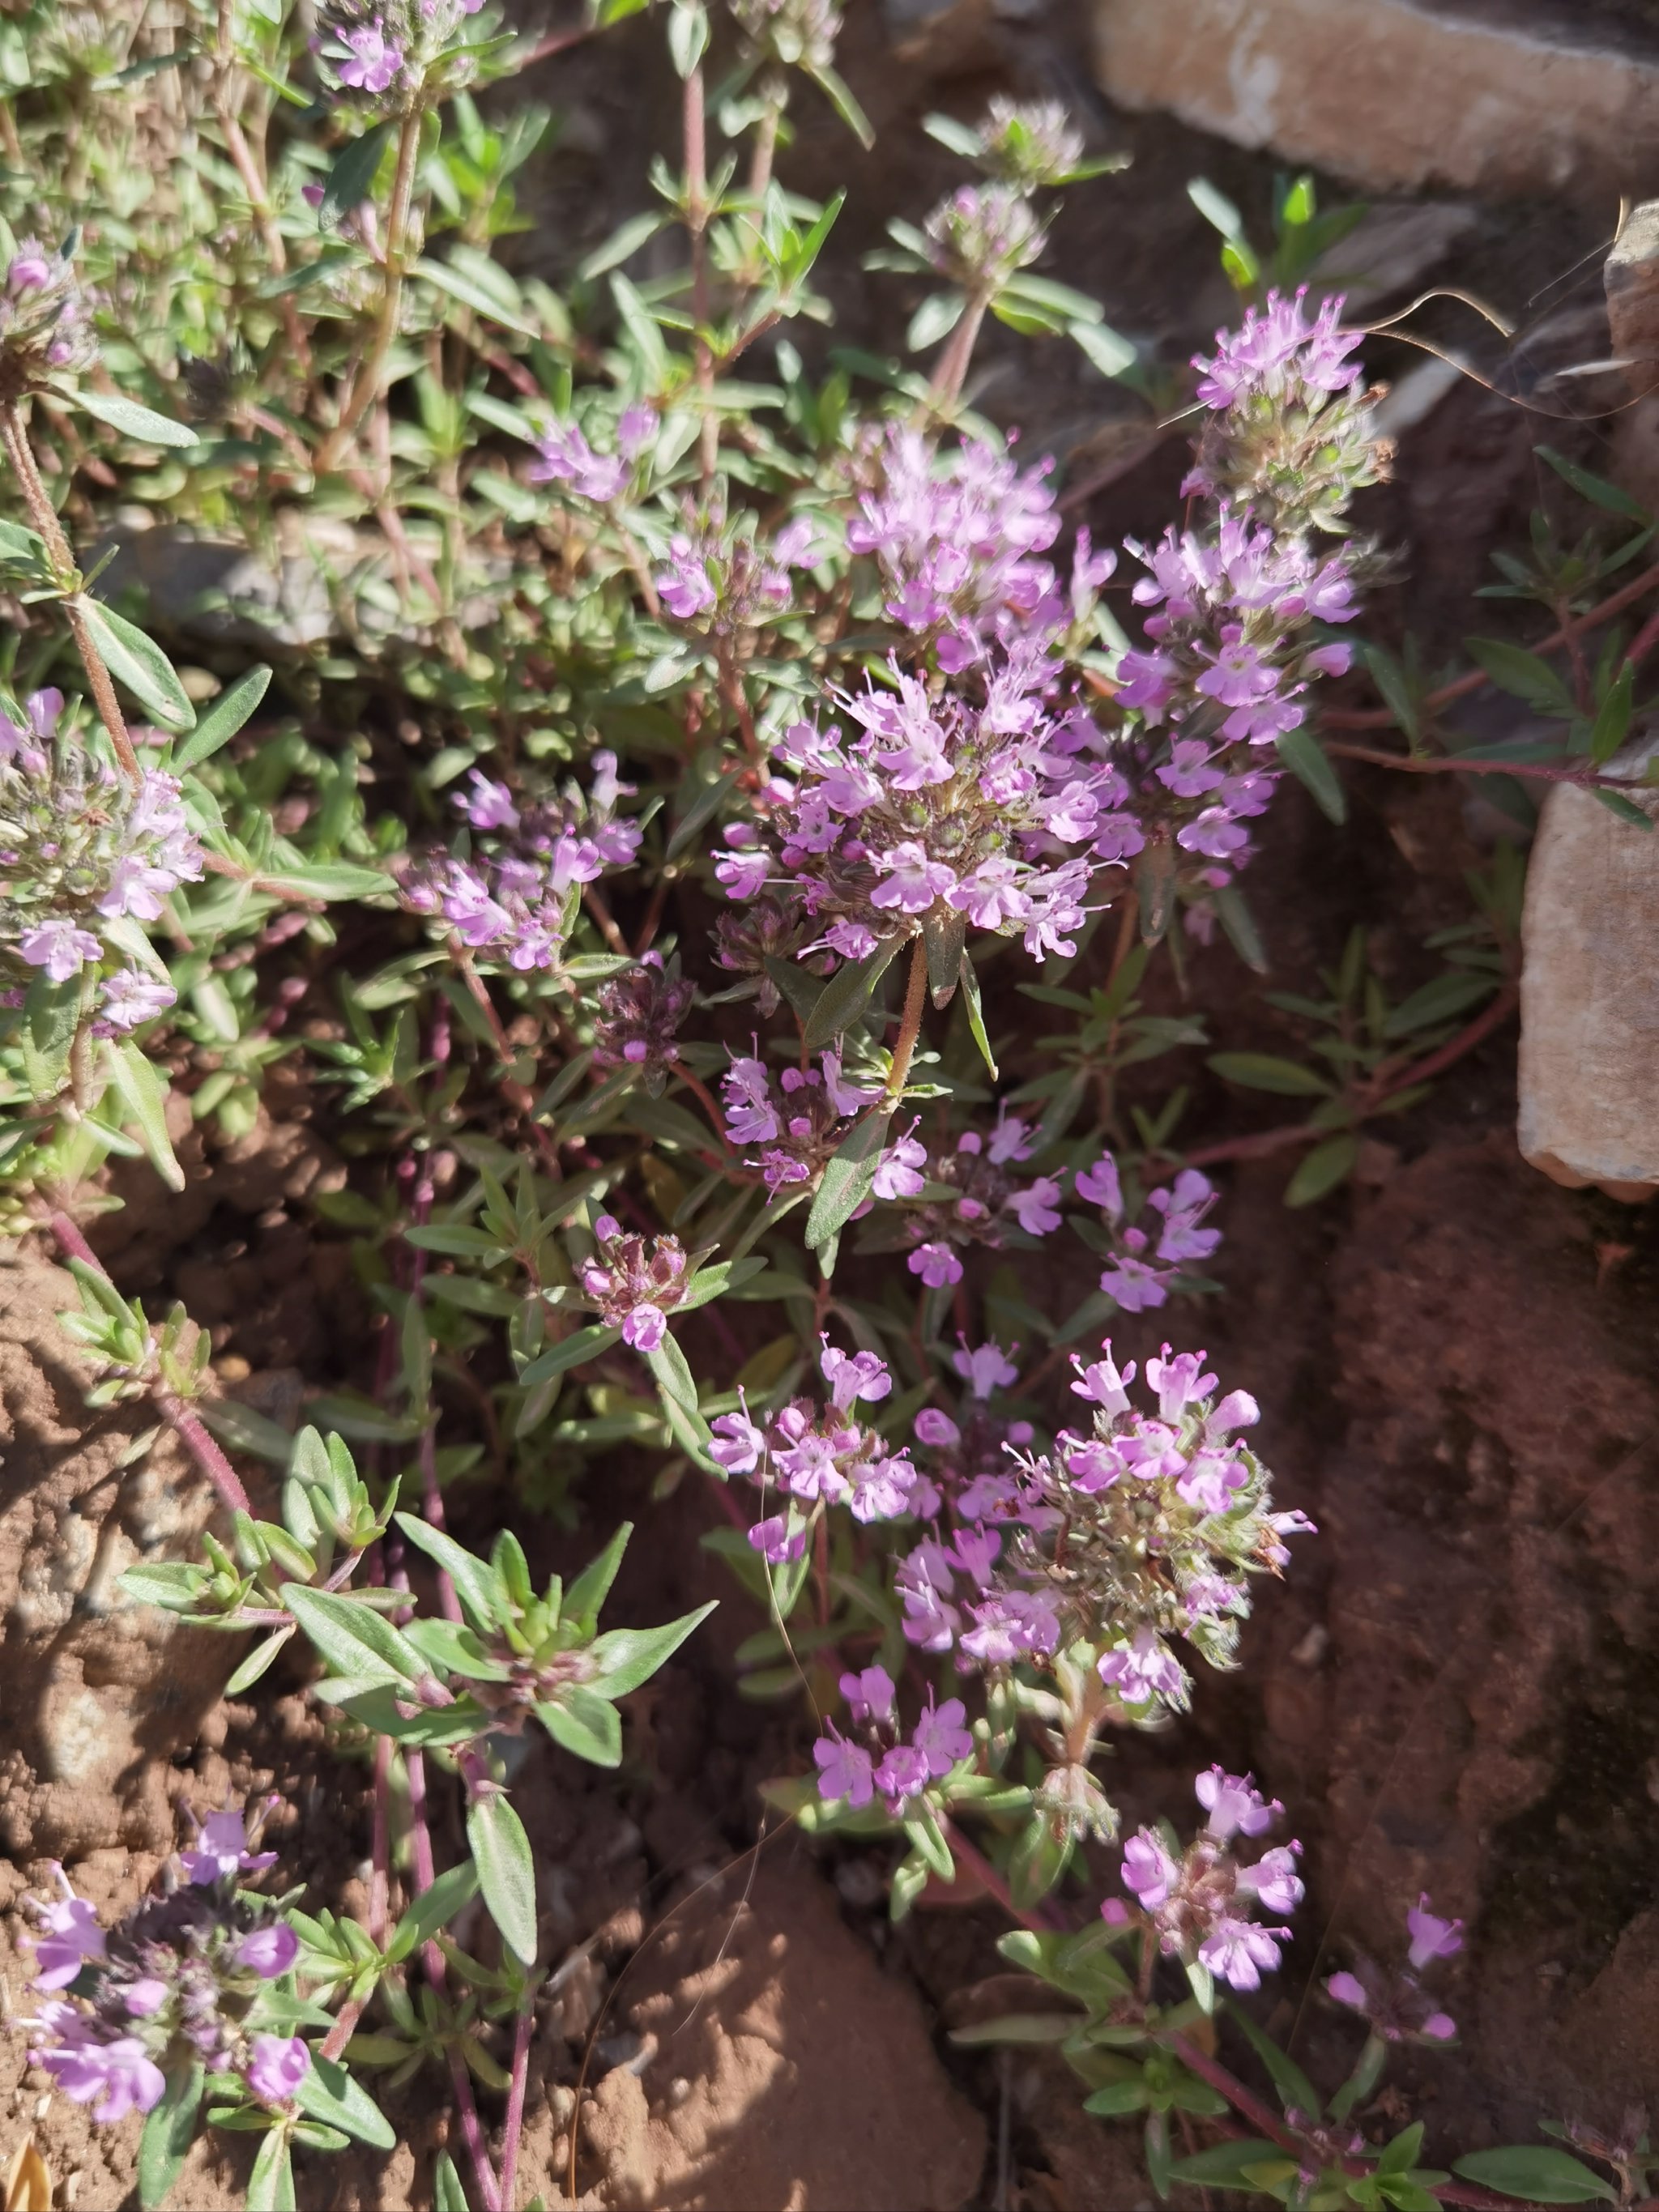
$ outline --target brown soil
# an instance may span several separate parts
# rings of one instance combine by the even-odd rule
[[[1462,2046],[1402,2070],[1401,2114],[1428,2118],[1431,2155],[1528,2136],[1540,2112],[1615,2125],[1627,2100],[1659,2099],[1659,1915],[1653,1911],[1650,1804],[1659,1794],[1659,1510],[1654,1502],[1659,1228],[1648,1216],[1547,1185],[1514,1152],[1513,1040],[1500,1036],[1369,1147],[1358,1187],[1305,1213],[1285,1212],[1281,1160],[1230,1170],[1223,1203],[1224,1299],[1125,1332],[1119,1349],[1143,1357],[1167,1327],[1258,1394],[1281,1498],[1321,1525],[1258,1610],[1238,1674],[1204,1683],[1189,1723],[1122,1745],[1105,1778],[1128,1820],[1189,1815],[1194,1764],[1251,1761],[1308,1845],[1300,1939],[1262,2013],[1319,2080],[1335,2082],[1358,2039],[1317,1990],[1351,1940],[1389,1954],[1419,1889],[1468,1919],[1472,1940],[1445,1982]],[[569,1966],[538,2027],[521,2194],[562,2204],[579,2090],[578,2201],[599,2208],[1104,2211],[1152,2200],[1130,2129],[1090,2121],[1063,2067],[1026,2053],[963,2056],[945,2031],[1001,2003],[999,1911],[981,1898],[886,1923],[884,1852],[811,1852],[760,1813],[758,1784],[808,1765],[803,1712],[738,1699],[730,1656],[757,1622],[696,1542],[715,1509],[692,1485],[653,1505],[647,1471],[620,1463],[592,1486],[577,1535],[510,1509],[541,1570],[586,1555],[625,1510],[641,1525],[617,1590],[617,1619],[656,1620],[714,1595],[721,1612],[631,1707],[623,1772],[608,1779],[538,1743],[514,1783],[538,1853],[547,1956]],[[124,1474],[137,1413],[84,1413],[85,1370],[54,1319],[74,1298],[65,1274],[32,1255],[0,1264],[0,1587],[8,1764],[0,1787],[0,1942],[27,1925],[15,1902],[56,1854],[100,1905],[135,1897],[174,1836],[175,1808],[273,1788],[284,1797],[284,1865],[315,1904],[363,1909],[368,1781],[280,1668],[246,1703],[217,1700],[232,1651],[114,1602],[113,1576],[135,1556],[179,1556],[210,1504],[167,1437]],[[1102,143],[1134,145],[1138,168],[1084,195],[1060,228],[1058,273],[1100,294],[1112,319],[1176,359],[1228,312],[1210,234],[1183,198],[1188,176],[1206,173],[1261,224],[1270,167],[1156,121],[1103,113],[1062,9],[1013,30],[976,9],[896,65],[874,5],[853,10],[847,69],[886,135],[874,167],[809,107],[788,173],[806,190],[848,180],[870,246],[887,213],[926,205],[956,171],[912,126],[932,106],[969,112],[996,82],[1073,95]],[[91,1235],[124,1289],[160,1309],[176,1294],[211,1332],[222,1379],[276,1419],[292,1421],[304,1389],[373,1382],[372,1312],[315,1200],[346,1181],[327,1100],[282,1066],[254,1135],[228,1148],[180,1121],[181,1198],[125,1165]],[[1397,995],[1431,972],[1422,939],[1468,914],[1462,872],[1485,859],[1501,817],[1434,780],[1358,773],[1347,830],[1333,833],[1296,789],[1282,793],[1249,884],[1282,989],[1308,990],[1356,921]],[[1373,524],[1401,555],[1371,632],[1420,631],[1432,659],[1500,615],[1469,601],[1492,544],[1520,537],[1540,483],[1535,417],[1468,386],[1408,434]],[[668,96],[643,23],[539,88],[575,110],[562,151],[541,172],[538,230],[580,253],[624,213],[611,186]],[[0,2161],[33,2127],[68,2206],[104,2212],[129,2201],[136,2128],[97,2129],[29,2069],[16,2037],[0,2042]],[[993,337],[986,403],[1088,472],[1129,404],[1064,351]],[[424,2078],[390,2099],[400,2148],[307,2164],[300,2179],[306,2212],[398,2212],[428,2203],[447,2090]],[[1595,242],[1581,216],[1536,208],[1489,210],[1445,274],[1514,311]],[[1281,1020],[1224,945],[1193,954],[1188,988],[1217,1044],[1273,1049]],[[1165,441],[1085,509],[1098,539],[1162,526],[1182,461]],[[1188,1079],[1190,1144],[1285,1119],[1276,1103],[1226,1092],[1191,1054],[1144,1081],[1145,1098]],[[176,2201],[206,2211],[240,2202],[235,2143],[198,2149]],[[1595,263],[1550,295],[1559,343],[1595,356]],[[840,305],[862,334],[892,339],[913,302],[855,274]],[[483,1484],[456,1496],[460,1534],[483,1540],[509,1509]],[[1105,1853],[1061,1904],[1080,1923],[1116,1876]],[[1595,423],[1546,428],[1592,464],[1605,441]],[[458,1852],[454,1805],[439,1799],[439,1863]],[[8,2008],[19,2007],[24,1971],[7,1950]]]

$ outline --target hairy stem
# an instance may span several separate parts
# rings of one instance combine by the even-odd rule
[[[501,2196],[505,2212],[512,2212],[513,2209],[526,2092],[529,2054],[533,2026],[533,1997],[528,1998],[517,2016],[510,2072],[510,2084],[502,2142]]]
[[[966,306],[940,357],[930,390],[930,397],[935,408],[946,409],[954,406],[960,395],[988,304],[987,296],[977,292],[969,295]]]
[[[252,1512],[251,1501],[238,1475],[219,1446],[194,1413],[172,1392],[154,1391],[153,1401],[163,1419],[184,1443],[202,1471],[231,1510]],[[47,1224],[63,1251],[109,1281],[108,1272],[73,1222],[62,1211],[53,1211]]]
[[[135,784],[140,778],[139,763],[107,669],[95,644],[78,591],[70,587],[79,574],[71,547],[39,471],[16,399],[0,404],[0,441],[19,484],[33,528],[44,542],[58,581],[65,594],[62,602],[95,703],[124,773]]]
[[[422,108],[417,104],[404,114],[399,128],[396,168],[386,228],[383,282],[378,316],[373,338],[344,400],[337,426],[325,444],[318,463],[319,472],[332,465],[345,444],[356,434],[370,410],[380,397],[386,362],[397,336],[401,305],[405,248],[422,131]]]
[[[897,1099],[904,1090],[920,1035],[927,994],[927,971],[925,938],[920,933],[915,937],[900,1032],[893,1050],[891,1066],[883,1095],[890,1101]]]
[[[704,333],[710,312],[706,234],[709,213],[708,200],[705,88],[702,69],[694,69],[685,81],[683,100],[683,118],[687,200],[686,219],[691,254],[691,312],[696,331],[694,350],[696,380],[702,401],[702,426],[700,440],[700,475],[705,491],[712,482],[717,462],[718,422],[714,404],[714,360]]]

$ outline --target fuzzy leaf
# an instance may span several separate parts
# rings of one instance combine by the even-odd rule
[[[434,1528],[420,1517],[399,1511],[393,1517],[407,1538],[449,1573],[462,1607],[474,1629],[483,1634],[495,1625],[495,1579],[487,1563],[465,1549],[444,1531]]]
[[[174,749],[170,760],[171,770],[176,774],[200,763],[219,749],[242,728],[264,697],[273,675],[270,666],[259,664],[218,697],[184,743]]]
[[[107,1040],[111,1069],[125,1118],[136,1125],[154,1167],[170,1188],[180,1192],[186,1187],[185,1175],[175,1156],[167,1128],[165,1109],[169,1087],[159,1070],[133,1037]]]
[[[419,1654],[389,1621],[362,1603],[338,1595],[288,1583],[281,1587],[282,1601],[315,1647],[340,1676],[369,1684],[417,1681],[428,1670]]]
[[[169,2075],[164,2095],[146,2117],[141,2136],[138,2157],[139,2197],[145,2212],[155,2212],[178,2181],[195,2134],[205,2081],[205,2068],[199,2063]]]
[[[614,1768],[620,1764],[622,1744],[621,1719],[614,1705],[595,1689],[579,1685],[563,1690],[556,1699],[537,1701],[537,1715],[553,1739],[573,1754],[601,1767]]]
[[[82,616],[111,673],[133,695],[165,729],[185,732],[195,726],[195,711],[167,656],[142,629],[98,600],[82,595],[78,602]]]
[[[283,2129],[274,2126],[264,2136],[250,2175],[246,2199],[246,2212],[298,2212],[289,2140]]]
[[[392,2125],[362,2085],[354,2080],[344,2066],[313,2053],[312,2066],[295,2091],[295,2101],[305,2112],[380,2150],[392,2149],[397,2139]]]
[[[334,158],[318,210],[319,228],[333,230],[362,204],[372,197],[375,179],[392,131],[389,122],[379,123],[346,144]]]
[[[1567,2153],[1546,2146],[1512,2146],[1473,2154],[1454,2162],[1453,2171],[1459,2176],[1502,2194],[1534,2203],[1553,2204],[1618,2200],[1613,2186]]]
[[[398,1963],[406,1959],[449,1923],[477,1891],[479,1880],[477,1868],[470,1859],[436,1875],[428,1887],[415,1899],[393,1930],[386,1954],[388,1962]]]
[[[805,1238],[809,1249],[817,1249],[836,1236],[871,1190],[892,1115],[893,1107],[889,1103],[876,1106],[858,1121],[827,1164],[808,1218]]]
[[[899,950],[898,939],[885,942],[863,961],[844,963],[817,994],[805,1025],[804,1042],[808,1051],[821,1052],[861,1018],[877,983]]]
[[[1346,804],[1341,781],[1321,744],[1305,728],[1300,727],[1279,733],[1274,742],[1281,760],[1306,787],[1326,817],[1339,826],[1346,821]]]
[[[536,1888],[533,1855],[522,1821],[505,1796],[495,1791],[477,1800],[467,1808],[466,1832],[484,1900],[507,1948],[527,1966],[534,1962],[537,1947]]]
[[[195,432],[184,424],[123,397],[99,392],[85,387],[76,387],[73,404],[124,434],[146,444],[188,448],[200,442]]]

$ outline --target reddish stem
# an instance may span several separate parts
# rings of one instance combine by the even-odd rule
[[[517,2168],[527,2086],[528,2061],[533,2023],[533,2010],[528,2002],[517,2016],[502,2149],[501,2202],[506,2212],[513,2212]]]
[[[173,1393],[156,1389],[152,1395],[157,1408],[229,1508],[252,1514],[252,1504],[242,1482],[219,1446],[193,1412]],[[73,1222],[59,1210],[50,1215],[49,1229],[64,1252],[109,1281],[108,1273]]]

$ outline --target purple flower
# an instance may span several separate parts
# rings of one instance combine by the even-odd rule
[[[828,1735],[813,1744],[813,1758],[819,1769],[818,1789],[825,1801],[846,1800],[852,1809],[858,1809],[870,1802],[874,1792],[872,1762],[868,1751],[843,1739],[830,1723]]]
[[[1073,1184],[1075,1194],[1091,1204],[1099,1206],[1115,1219],[1121,1216],[1124,1209],[1119,1175],[1113,1155],[1108,1151],[1093,1167],[1075,1176]]]
[[[951,1356],[954,1370],[969,1383],[973,1397],[988,1399],[995,1389],[1011,1387],[1018,1381],[1018,1370],[994,1340],[970,1349],[963,1340],[959,1340],[961,1348]]]
[[[1255,1790],[1251,1778],[1230,1776],[1217,1765],[1195,1777],[1194,1794],[1207,1813],[1206,1832],[1223,1843],[1240,1832],[1251,1837],[1263,1832],[1284,1808],[1276,1801],[1267,1802]]]
[[[33,1899],[26,1900],[40,1919],[44,1932],[35,1944],[35,1988],[46,1993],[66,1987],[78,1976],[85,1961],[105,1958],[106,1939],[91,1904],[76,1896],[61,1866],[54,1863],[54,1873],[63,1892],[61,1899],[44,1905]]]
[[[251,1848],[257,1834],[258,1814],[248,1817],[229,1809],[210,1815],[201,1826],[196,1846],[180,1852],[180,1859],[191,1882],[207,1885],[243,1871],[258,1871],[276,1863],[276,1852],[256,1852]]]
[[[906,913],[923,913],[956,884],[956,874],[947,865],[931,861],[922,844],[911,840],[900,842],[877,860],[886,878],[871,894],[872,904],[882,908],[896,908]]]
[[[947,1774],[956,1764],[972,1754],[973,1736],[964,1725],[965,1708],[961,1698],[950,1698],[935,1709],[930,1691],[930,1702],[919,1717],[914,1734],[915,1750],[921,1756],[929,1776],[937,1779]]]
[[[750,1528],[747,1541],[771,1565],[791,1564],[805,1553],[805,1526],[787,1513],[769,1517]]]
[[[1078,1355],[1073,1355],[1073,1363],[1079,1378],[1070,1386],[1073,1393],[1100,1406],[1109,1415],[1126,1413],[1131,1408],[1127,1387],[1135,1377],[1136,1364],[1132,1362],[1121,1372],[1112,1360],[1110,1340],[1102,1345],[1105,1358],[1085,1367]]]
[[[91,2116],[99,2122],[113,2124],[135,2111],[148,2114],[166,2092],[165,2076],[137,2038],[123,2037],[105,2043],[78,2041],[59,2049],[32,2052],[34,2061],[54,2075],[58,2087],[76,2103],[87,2104],[97,2100]]]
[[[622,1325],[623,1340],[631,1348],[644,1352],[654,1352],[662,1343],[666,1327],[665,1317],[660,1309],[649,1304],[641,1304],[630,1310]]]
[[[848,1410],[860,1398],[873,1403],[890,1395],[893,1383],[886,1364],[878,1355],[866,1349],[850,1356],[829,1345],[827,1335],[821,1334],[820,1367],[831,1391],[832,1401],[839,1410]]]
[[[257,2099],[270,2106],[290,2102],[311,2069],[311,2054],[301,2037],[284,2038],[261,2033],[252,2039],[252,2053],[246,2076],[249,2087]]]
[[[353,58],[338,65],[338,76],[343,85],[376,94],[386,92],[403,68],[403,50],[385,38],[383,20],[376,17],[371,24],[342,32],[342,43],[350,49]]]
[[[839,1686],[842,1696],[847,1699],[854,1721],[860,1723],[871,1723],[879,1727],[891,1727],[896,1719],[896,1686],[887,1671],[878,1664],[855,1674],[849,1671],[842,1674]]]
[[[299,1954],[299,1938],[286,1922],[276,1921],[252,1931],[239,1944],[235,1954],[236,1963],[265,1979],[275,1979],[289,1970]]]
[[[1267,1850],[1259,1861],[1238,1869],[1237,1880],[1240,1889],[1254,1895],[1267,1910],[1281,1914],[1290,1914],[1304,1897],[1304,1887],[1295,1869],[1300,1844],[1294,1842]]]
[[[871,1187],[877,1198],[890,1200],[919,1195],[925,1187],[926,1148],[910,1134],[899,1137],[882,1155]]]
[[[749,1417],[745,1411],[717,1416],[711,1424],[714,1435],[710,1448],[710,1455],[732,1475],[752,1475],[766,1448],[765,1434]]]
[[[1326,1984],[1327,1991],[1336,2002],[1364,2012],[1370,2001],[1363,1984],[1352,1973],[1340,1972],[1328,1978]]]
[[[1252,1921],[1224,1917],[1199,1946],[1198,1956],[1201,1963],[1237,1990],[1250,1990],[1260,1987],[1261,1972],[1276,1970],[1279,1965],[1279,1942],[1287,1940],[1291,1932],[1287,1928],[1268,1929]]]
[[[1121,1875],[1125,1887],[1135,1894],[1143,1911],[1155,1912],[1167,1899],[1181,1870],[1155,1831],[1145,1827],[1126,1839]]]
[[[1008,1210],[1014,1213],[1022,1230],[1027,1234],[1040,1237],[1060,1227],[1061,1217],[1056,1205],[1062,1191],[1060,1180],[1044,1176],[1012,1195],[1007,1202]]]
[[[44,969],[52,981],[62,984],[78,973],[85,963],[99,959],[102,949],[98,938],[65,918],[50,918],[21,933],[16,948],[23,959],[33,967]]]
[[[913,1745],[898,1744],[887,1750],[874,1774],[875,1788],[896,1807],[925,1791],[929,1778],[929,1764],[924,1753]]]
[[[107,978],[103,984],[99,1009],[100,1018],[117,1030],[128,1031],[158,1017],[176,1003],[176,993],[169,982],[132,968],[125,968]]]
[[[1102,1682],[1116,1689],[1126,1705],[1141,1705],[1156,1696],[1178,1705],[1185,1704],[1186,1683],[1182,1668],[1152,1630],[1141,1626],[1127,1642],[1121,1642],[1098,1659],[1097,1671]]]
[[[1409,1959],[1413,1970],[1420,1972],[1432,1959],[1452,1955],[1462,1948],[1462,1919],[1443,1920],[1429,1911],[1431,1899],[1426,1893],[1420,1894],[1417,1906],[1407,1911],[1407,1928],[1410,1939]]]
[[[920,1276],[928,1287],[937,1289],[962,1281],[963,1273],[962,1263],[951,1246],[940,1242],[930,1242],[919,1247],[910,1254],[907,1264],[908,1270]]]

